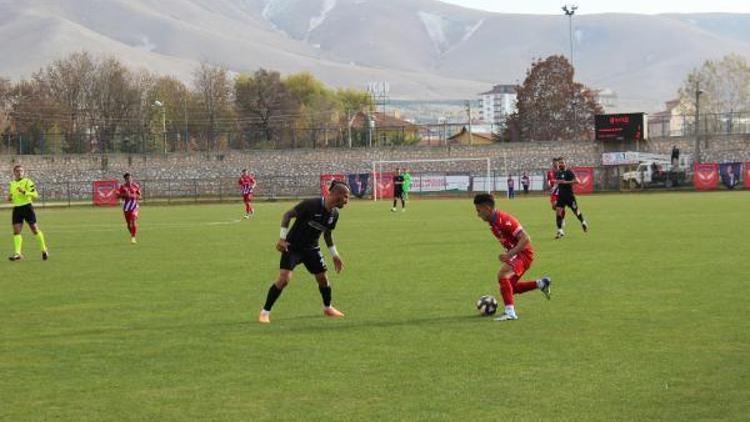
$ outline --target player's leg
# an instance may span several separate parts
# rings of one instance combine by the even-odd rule
[[[515,312],[513,295],[514,293],[512,279],[516,275],[511,265],[504,262],[503,265],[498,272],[498,281],[500,290],[500,294],[504,303],[504,313],[495,319],[499,321],[514,320],[518,318]]]
[[[33,224],[30,219],[28,222],[30,228],[32,232],[35,236],[41,252],[43,261],[49,259],[49,255],[45,239],[43,232],[39,228],[34,214],[33,220]]]
[[[23,226],[23,219],[21,215],[20,207],[14,207],[13,211],[12,222],[13,231],[14,251],[13,255],[9,257],[9,260],[14,261],[19,260],[23,258],[22,251],[23,239],[21,234]]]
[[[581,223],[582,229],[583,227],[584,232],[588,232],[588,224],[583,214],[579,208],[578,207],[577,202],[575,197],[574,196],[568,205]]]
[[[391,210],[392,212],[396,212],[397,208],[396,209],[397,204],[398,196],[397,194],[394,194],[393,202]]]
[[[400,199],[402,207],[402,212],[405,211],[405,207],[406,193],[404,192],[402,192],[400,196]]]
[[[253,216],[254,214],[254,208],[252,202],[253,198],[252,194],[250,195],[248,195],[247,206],[247,210],[250,216]]]
[[[277,279],[270,287],[267,293],[266,301],[258,317],[258,322],[263,323],[270,323],[270,313],[273,306],[281,294],[283,290],[288,284],[292,277],[293,273],[291,269],[287,269],[281,268]],[[294,257],[287,257],[286,261],[288,263],[293,261]],[[284,256],[282,254],[282,263],[286,262]],[[285,252],[284,255],[290,255],[290,252]]]
[[[565,234],[563,230],[564,220],[565,216],[564,215],[564,203],[559,198],[556,205],[556,221],[557,231],[555,239],[561,239]]]
[[[332,289],[327,274],[327,267],[323,256],[319,248],[305,251],[303,261],[303,263],[308,271],[313,274],[318,285],[322,300],[324,309],[324,315],[334,317],[344,317],[343,313],[339,311],[331,305],[332,299]]]
[[[132,212],[127,212],[125,216],[127,224],[128,230],[131,236],[131,243],[137,243],[136,239],[137,229],[137,223],[136,223],[138,216],[137,211],[130,211]]]

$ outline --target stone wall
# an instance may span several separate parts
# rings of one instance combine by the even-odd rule
[[[217,190],[228,193],[236,191],[235,182],[242,168],[248,168],[264,181],[259,184],[259,195],[309,194],[317,190],[318,175],[328,173],[369,173],[372,169],[372,162],[378,160],[409,160],[459,158],[463,157],[490,158],[492,170],[499,174],[528,172],[537,173],[547,170],[552,156],[565,156],[571,165],[600,166],[602,152],[633,150],[669,154],[674,144],[685,154],[694,152],[694,138],[664,138],[639,143],[551,142],[507,143],[483,146],[419,147],[385,148],[266,150],[230,151],[208,155],[204,153],[157,155],[130,155],[124,154],[94,155],[26,156],[0,156],[0,173],[10,178],[13,165],[21,163],[40,186],[45,186],[50,197],[67,195],[79,200],[90,196],[91,180],[118,179],[128,170],[135,178],[148,186],[151,196],[165,196],[218,195]],[[750,161],[750,136],[728,136],[708,139],[701,143],[703,161]],[[484,175],[485,162],[445,162],[441,163],[417,163],[405,165],[413,172],[437,171],[442,172],[467,172]],[[617,179],[608,171],[598,168],[596,172],[599,189],[616,187]]]

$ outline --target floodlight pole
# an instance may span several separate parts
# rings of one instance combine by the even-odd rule
[[[700,143],[700,95],[704,93],[700,88],[700,81],[696,82],[695,101],[695,161],[699,163],[701,158],[700,156],[701,152]]]
[[[569,32],[570,52],[569,59],[570,57],[571,66],[575,67],[574,66],[573,49],[573,40],[572,25],[573,17],[578,7],[577,5],[572,4],[566,5],[561,8],[565,14],[569,19]]]

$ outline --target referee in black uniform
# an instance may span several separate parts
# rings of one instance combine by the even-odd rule
[[[275,302],[291,279],[295,267],[301,263],[316,279],[323,302],[324,314],[331,317],[344,317],[343,313],[331,306],[331,288],[327,274],[327,268],[319,246],[319,238],[322,233],[329,250],[337,273],[343,269],[343,262],[337,252],[332,235],[337,223],[340,209],[348,203],[350,194],[350,187],[343,182],[333,181],[328,197],[320,197],[304,200],[283,215],[279,239],[275,248],[282,253],[278,279],[269,289],[266,302],[258,317],[259,323],[270,323],[270,312]],[[291,229],[287,229],[292,218],[296,219]]]
[[[556,174],[556,183],[558,187],[558,197],[556,205],[556,215],[557,233],[555,239],[561,239],[565,234],[563,230],[564,212],[566,206],[572,210],[581,223],[584,232],[588,232],[588,224],[578,206],[573,190],[573,185],[579,182],[574,172],[567,168],[564,159],[560,158],[558,161],[558,170]]]

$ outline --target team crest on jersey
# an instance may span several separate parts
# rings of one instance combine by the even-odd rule
[[[329,225],[333,223],[334,217],[332,216],[330,216],[327,223]]]

